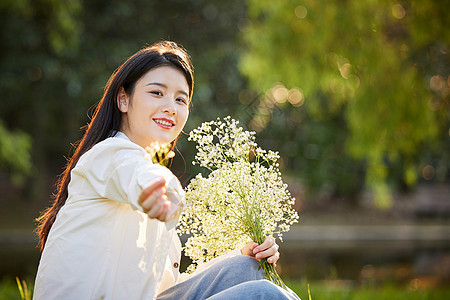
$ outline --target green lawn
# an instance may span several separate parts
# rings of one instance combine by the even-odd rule
[[[366,300],[385,300],[383,299],[395,300],[399,299],[406,300],[439,300],[450,299],[450,286],[446,287],[421,289],[413,289],[410,287],[404,287],[386,284],[388,285],[376,287],[364,287],[356,286],[338,281],[320,282],[319,281],[309,283],[310,293],[313,300]],[[17,283],[14,279],[5,279],[0,284],[0,299],[5,300],[9,300],[22,299]],[[296,281],[288,280],[284,282],[294,291],[299,295],[302,300],[309,300],[308,289],[308,283],[305,281]],[[32,279],[27,280],[29,294],[31,295],[32,287]]]
[[[5,300],[25,299],[26,300],[31,299],[32,291],[32,284],[33,280],[31,279],[25,281],[25,284],[21,283],[24,294],[22,298],[22,296],[17,283],[15,279],[9,278],[7,278],[0,282],[0,299]],[[26,293],[27,297],[24,297]],[[23,280],[20,281],[24,282]]]
[[[399,299],[406,300],[423,300],[428,299],[439,300],[450,299],[450,287],[428,288],[418,288],[414,289],[409,287],[386,284],[382,286],[368,287],[355,286],[344,282],[336,281],[331,281],[327,282],[313,282],[309,283],[311,299],[316,300],[374,300],[386,300],[384,299],[395,300]],[[308,283],[305,281],[291,281],[287,280],[285,282],[292,290],[296,292],[302,300],[308,300]]]

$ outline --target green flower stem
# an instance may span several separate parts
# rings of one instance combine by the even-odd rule
[[[242,187],[244,185],[238,180],[238,188],[236,191],[241,199],[243,204],[242,206],[247,212],[243,221],[244,226],[244,230],[246,233],[252,240],[260,245],[264,242],[264,237],[262,233],[262,227],[260,223],[260,218],[258,218],[257,206],[254,202],[256,200],[256,196],[257,190],[254,190],[255,194],[253,198],[253,202],[250,206],[247,200],[248,200]],[[266,258],[260,260],[260,268],[262,267],[264,271],[266,279],[274,283],[283,288],[286,288],[286,286],[276,271],[275,267],[272,264],[268,263]],[[229,183],[231,187],[231,183],[229,182]]]
[[[271,264],[267,262],[267,258],[266,260],[265,258],[260,260],[260,268],[261,266],[264,270],[265,274],[265,278],[270,281],[285,289],[286,289],[286,285],[284,283],[281,278],[276,271],[275,267]]]

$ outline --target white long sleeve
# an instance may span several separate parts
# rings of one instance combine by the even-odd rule
[[[142,207],[138,204],[138,199],[142,189],[155,180],[164,177],[166,181],[167,193],[168,198],[174,204],[173,217],[166,223],[169,230],[175,227],[181,212],[181,209],[184,205],[184,192],[178,180],[169,169],[158,164],[153,164],[150,160],[146,159],[146,151],[141,147],[128,140],[124,134],[119,132],[117,138],[111,138],[103,142],[96,145],[81,158],[72,172],[73,175],[79,175],[85,178],[91,185],[95,186],[95,191],[102,198],[108,199],[128,204],[135,210],[142,211]]]
[[[166,179],[168,196],[171,201],[181,207],[184,201],[184,192],[176,177],[166,168],[152,163],[145,159],[145,150],[127,139],[125,135],[119,133],[116,137],[109,138],[97,144],[82,156],[72,172],[68,199],[59,212],[49,234],[40,262],[36,278],[34,295],[34,299],[152,299],[156,296],[164,274],[172,283],[177,281],[178,269],[166,262],[180,259],[180,254],[169,257],[169,249],[180,249],[179,240],[174,229],[181,210],[180,208],[170,221],[164,223],[154,219],[149,219],[138,204],[138,197],[143,188],[157,178],[162,176]]]

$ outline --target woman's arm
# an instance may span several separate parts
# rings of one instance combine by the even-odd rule
[[[178,180],[168,168],[155,164],[146,158],[146,150],[127,140],[119,138],[110,138],[96,145],[82,156],[72,172],[82,177],[93,186],[99,197],[130,204],[133,209],[147,213],[152,217],[165,222],[168,230],[175,227],[184,204],[184,191]],[[157,180],[164,180],[165,184],[161,183]],[[144,201],[149,197],[149,201]],[[142,193],[146,189],[146,193]]]

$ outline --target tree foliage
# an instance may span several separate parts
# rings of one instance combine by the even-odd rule
[[[0,103],[1,139],[11,146],[17,159],[7,155],[0,156],[2,171],[27,174],[25,163],[31,155],[31,198],[49,198],[46,186],[49,176],[53,182],[69,155],[70,144],[81,138],[83,131],[79,129],[89,122],[89,108],[99,100],[107,80],[116,67],[126,58],[147,44],[163,39],[171,39],[185,46],[192,56],[196,81],[191,115],[186,126],[186,132],[205,121],[230,115],[258,131],[258,141],[263,147],[280,151],[284,171],[300,175],[308,189],[354,199],[365,185],[379,191],[379,199],[387,195],[388,186],[411,185],[417,180],[417,170],[423,173],[423,166],[434,168],[435,180],[448,180],[449,143],[448,136],[449,61],[447,52],[449,47],[448,17],[440,1],[411,2],[338,0],[317,1],[307,0],[254,1],[182,0],[155,1],[137,0],[128,2],[112,0],[106,5],[104,1],[6,0],[0,2],[0,89],[3,97]],[[199,171],[184,165],[193,159],[195,148],[182,137],[177,145],[182,155],[177,155],[173,166],[184,182]]]
[[[120,63],[144,46],[163,39],[171,39],[183,45],[190,52],[195,67],[196,84],[191,115],[186,130],[196,127],[205,120],[228,114],[234,115],[238,108],[233,103],[245,82],[237,69],[239,42],[236,38],[239,31],[240,20],[245,18],[245,5],[240,1],[155,1],[139,0],[126,2],[117,0],[107,2],[96,0],[89,1],[71,0],[67,1],[47,0],[19,0],[0,2],[0,64],[2,71],[0,75],[0,88],[3,98],[0,104],[0,118],[8,129],[13,131],[19,129],[33,139],[32,160],[34,165],[31,183],[32,198],[48,199],[46,181],[53,181],[64,165],[71,144],[81,138],[83,132],[80,128],[89,122],[90,108],[100,99],[107,80]],[[190,149],[182,138],[178,146],[188,161],[192,160],[195,149]],[[185,167],[183,160],[179,158],[178,170],[181,175]]]
[[[80,27],[75,17],[80,9],[80,2],[75,0],[71,1],[54,1],[48,0],[34,1],[20,0],[18,1],[4,1],[0,6],[0,39],[1,43],[0,56],[0,63],[2,70],[0,74],[0,88],[3,98],[0,105],[0,117],[8,126],[2,127],[2,142],[3,150],[0,154],[0,159],[8,162],[9,167],[1,169],[9,170],[14,182],[23,181],[23,176],[37,169],[31,169],[31,154],[34,158],[35,164],[44,172],[35,177],[39,182],[45,172],[46,153],[47,141],[52,141],[51,134],[56,130],[52,116],[59,113],[57,109],[61,99],[51,92],[63,87],[69,77],[63,67],[65,61],[76,54]],[[9,132],[7,128],[20,128],[19,132]],[[35,140],[33,151],[31,152],[31,137]]]
[[[324,153],[315,157],[316,163],[307,162],[306,166],[317,165],[317,171],[302,173],[308,183],[311,179],[310,175],[336,168],[334,189],[341,184],[341,178],[353,176],[348,173],[359,174],[351,160],[355,161],[365,173],[365,184],[374,191],[378,205],[386,207],[390,205],[390,186],[409,185],[416,183],[419,166],[430,153],[429,149],[448,149],[449,107],[450,34],[447,29],[450,24],[450,19],[442,1],[360,1],[354,0],[340,1],[286,0],[280,1],[248,0],[248,25],[244,34],[247,48],[241,61],[241,71],[248,76],[253,89],[270,91],[265,95],[278,107],[292,114],[292,119],[300,119],[292,130],[299,130],[304,134],[311,134],[311,140],[318,139],[320,135],[330,134],[326,142],[305,144],[316,145],[316,152]],[[440,180],[448,178],[448,153],[440,153],[445,171]],[[329,162],[329,156],[339,155],[336,160]],[[319,165],[328,160],[327,168]],[[356,186],[344,192],[349,195]],[[346,149],[337,151],[338,144]],[[339,159],[348,162],[341,166]],[[298,164],[299,171],[305,165]],[[321,187],[329,181],[323,180]],[[303,104],[301,110],[295,107]],[[311,126],[316,129],[303,129]],[[325,176],[318,176],[320,181]]]
[[[12,182],[18,185],[22,184],[26,175],[30,174],[31,168],[30,152],[31,148],[31,141],[30,136],[21,131],[10,132],[0,121],[0,168],[8,170],[11,175]]]

